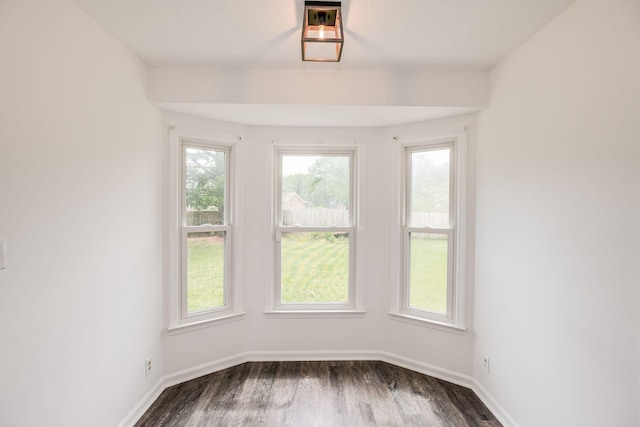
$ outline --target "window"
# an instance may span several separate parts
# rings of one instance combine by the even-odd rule
[[[352,310],[356,308],[355,281],[355,196],[354,149],[279,149],[276,158],[275,236],[275,308],[283,310]]]
[[[176,177],[172,197],[177,205],[172,221],[175,226],[170,254],[172,259],[170,276],[173,284],[171,291],[171,329],[187,326],[234,315],[234,303],[232,257],[233,239],[231,185],[232,146],[196,138],[184,138],[172,132],[172,156],[175,160],[172,174]]]
[[[226,308],[228,295],[227,288],[229,268],[230,227],[226,205],[228,198],[228,165],[229,149],[196,145],[192,143],[182,142],[183,155],[182,216],[182,243],[181,247],[182,275],[181,299],[183,316],[187,317],[208,311]]]
[[[460,262],[462,256],[461,209],[460,184],[462,175],[459,170],[460,144],[458,138],[451,140],[403,147],[404,181],[403,190],[402,283],[400,295],[400,314],[462,329],[462,283],[463,267]]]

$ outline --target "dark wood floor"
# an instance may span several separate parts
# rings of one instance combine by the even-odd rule
[[[382,362],[370,361],[326,362],[257,362],[247,363],[195,379],[166,389],[135,426],[294,426],[298,427],[371,426],[495,426],[501,425],[473,392],[469,389]]]

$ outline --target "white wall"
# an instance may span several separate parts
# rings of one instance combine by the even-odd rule
[[[392,320],[387,316],[396,253],[391,245],[374,245],[374,241],[394,241],[395,178],[388,164],[393,150],[390,136],[416,137],[459,122],[446,120],[387,129],[246,128],[191,118],[171,118],[169,122],[247,135],[237,150],[246,166],[239,180],[239,231],[243,267],[238,279],[247,315],[239,321],[163,337],[162,286],[169,287],[162,264],[163,229],[166,239],[166,143],[160,116],[146,101],[147,69],[85,15],[65,0],[32,1],[6,0],[0,4],[0,238],[8,239],[8,269],[0,271],[0,322],[3,326],[0,356],[0,425],[113,425],[123,419],[166,372],[170,375],[245,352],[389,352],[466,376],[472,375],[520,425],[637,425],[640,421],[639,352],[640,217],[640,146],[633,127],[640,114],[640,4],[635,0],[579,1],[492,71],[491,105],[470,131],[470,166],[477,155],[477,285],[467,293],[467,334],[455,334]],[[356,140],[364,145],[362,263],[367,315],[345,319],[282,319],[263,315],[266,278],[271,277],[270,188],[271,141],[308,141],[313,140]],[[469,228],[473,237],[473,171],[470,167]],[[152,353],[155,372],[144,378],[143,359]],[[491,356],[491,374],[485,374],[479,365],[481,353]],[[469,259],[468,280],[473,283],[473,259]]]
[[[124,419],[153,393],[159,378],[246,352],[290,354],[389,352],[466,376],[470,375],[471,334],[454,334],[391,320],[387,314],[390,302],[390,264],[398,255],[389,245],[375,245],[376,240],[389,241],[394,208],[394,172],[388,163],[392,147],[390,135],[375,129],[252,128],[179,116],[172,124],[212,129],[213,133],[245,133],[246,138],[237,148],[243,167],[238,182],[240,215],[237,236],[243,243],[238,281],[248,315],[238,321],[171,336],[166,334],[167,318],[162,292],[168,285],[162,247],[166,245],[167,164],[166,123],[146,99],[147,68],[67,0],[30,1],[11,0],[0,3],[0,49],[3,53],[0,80],[0,237],[8,240],[8,269],[0,271],[0,321],[4,324],[0,357],[0,425],[114,425]],[[265,251],[272,247],[270,227],[271,140],[307,141],[357,140],[365,146],[364,178],[369,183],[362,197],[366,228],[360,243],[367,315],[361,317],[333,319],[284,319],[263,316],[264,294],[273,266]],[[154,370],[149,378],[144,378],[143,361],[149,354],[154,356]],[[424,123],[406,131],[428,134],[433,126]]]
[[[161,116],[146,100],[146,67],[75,6],[64,0],[29,1],[7,0],[0,2],[0,199],[0,237],[7,240],[8,268],[0,272],[0,426],[115,426],[153,386],[162,374],[162,197],[161,176],[163,164]],[[154,375],[145,379],[143,361],[151,353],[154,357]]]
[[[420,70],[402,71],[331,69],[227,69],[151,68],[149,98],[157,103],[268,104],[317,105],[402,106],[455,107],[478,108],[487,106],[489,72],[482,70]],[[332,87],[330,91],[317,89],[323,87]]]
[[[214,363],[247,352],[275,357],[340,357],[349,358],[386,352],[455,373],[463,377],[471,375],[472,332],[454,333],[394,320],[389,315],[394,263],[399,263],[400,227],[394,227],[398,207],[399,169],[391,163],[397,145],[392,140],[392,136],[404,138],[450,135],[450,128],[460,128],[472,118],[466,117],[385,129],[365,128],[326,128],[240,127],[224,123],[169,114],[166,123],[174,126],[210,130],[213,137],[243,135],[243,141],[236,144],[240,181],[238,185],[238,218],[235,244],[241,246],[241,257],[235,261],[239,267],[236,283],[243,291],[245,317],[229,323],[167,336],[165,350],[165,370],[170,376],[198,366]],[[361,163],[361,230],[358,235],[358,269],[363,285],[366,315],[325,319],[264,314],[273,275],[272,206],[272,160],[274,144],[358,144]],[[467,324],[472,322],[472,294],[467,299]]]
[[[476,337],[474,363],[476,379],[521,426],[640,426],[639,401],[639,300],[640,278],[638,263],[640,252],[640,146],[637,127],[640,114],[640,2],[633,0],[583,0],[575,4],[491,71],[491,106],[479,115],[477,157]],[[491,373],[485,374],[480,365],[482,353],[491,357]]]

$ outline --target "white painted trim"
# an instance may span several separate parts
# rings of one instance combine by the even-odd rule
[[[444,317],[442,321],[439,321],[435,319],[427,318],[420,316],[415,316],[410,313],[412,312],[404,311],[391,311],[387,313],[391,319],[408,323],[420,326],[427,327],[441,331],[463,335],[466,333],[466,327],[458,326],[453,323],[448,323]]]
[[[404,368],[415,371],[420,373],[465,387],[471,388],[473,383],[473,379],[471,376],[446,369],[391,353],[384,352],[380,352],[381,358],[379,360]]]
[[[380,361],[388,363],[466,387],[471,388],[474,382],[472,377],[391,353],[372,350],[359,350],[349,351],[249,351],[227,358],[205,364],[165,376],[165,388],[234,366],[248,362],[275,361],[334,361],[365,360]]]
[[[419,318],[423,319],[435,325],[446,326],[461,330],[465,330],[465,293],[467,285],[465,281],[467,244],[466,239],[466,211],[467,207],[466,172],[467,167],[466,150],[468,126],[464,126],[444,132],[432,133],[426,132],[421,135],[415,135],[399,137],[394,135],[391,139],[393,143],[392,155],[395,186],[400,192],[393,197],[393,202],[397,207],[395,223],[391,231],[392,242],[397,241],[401,250],[399,256],[391,262],[391,302],[390,313],[398,319],[403,316],[412,322]],[[434,229],[430,227],[412,227],[410,223],[411,209],[410,205],[411,183],[411,152],[424,151],[448,147],[452,152],[450,172],[451,187],[450,202],[450,225],[448,229]],[[429,232],[430,230],[438,233],[447,232],[449,239],[447,298],[447,312],[445,316],[425,310],[413,309],[409,303],[409,281],[410,231]]]
[[[166,388],[206,375],[248,362],[271,361],[335,361],[362,360],[381,361],[468,388],[474,391],[483,402],[501,422],[506,427],[520,427],[513,420],[486,390],[475,380],[471,376],[425,363],[388,352],[371,350],[342,351],[248,351],[164,376],[140,401],[132,410],[117,426],[122,427],[129,427],[134,425],[151,405]]]
[[[169,315],[167,321],[167,330],[174,335],[182,327],[188,327],[180,332],[196,329],[212,324],[216,319],[224,322],[243,313],[242,306],[242,295],[237,279],[237,264],[235,260],[240,250],[235,240],[235,231],[237,227],[236,190],[238,172],[237,149],[243,139],[240,135],[219,133],[209,130],[169,125],[169,195],[168,200],[169,204],[168,285]],[[183,223],[184,193],[184,159],[186,147],[192,147],[225,152],[225,225],[188,227]],[[224,282],[225,305],[189,315],[187,312],[186,289],[186,233],[190,230],[225,231],[225,276]]]
[[[367,143],[357,143],[357,147],[353,161],[352,179],[353,181],[352,210],[352,223],[355,227],[353,248],[354,248],[352,265],[355,266],[352,279],[354,284],[353,293],[354,291],[353,300],[357,311],[366,311],[365,300],[366,287],[364,281],[365,276],[366,256],[367,234],[366,225],[368,212],[363,201],[367,200],[366,187],[365,182],[366,178],[365,169]]]
[[[166,388],[206,375],[236,366],[250,361],[246,358],[247,352],[221,359],[177,372],[164,377],[164,388]]]
[[[181,313],[180,303],[181,299],[181,252],[180,248],[181,242],[180,219],[180,198],[181,168],[179,163],[181,158],[180,144],[179,140],[180,134],[178,129],[174,126],[169,125],[168,129],[169,133],[168,144],[168,159],[169,163],[168,168],[169,175],[168,180],[168,187],[169,193],[167,199],[168,207],[167,260],[167,276],[166,281],[168,288],[168,319],[165,319],[165,323],[169,326],[173,326],[180,323]]]
[[[174,335],[193,331],[199,329],[230,322],[242,319],[246,313],[244,311],[238,312],[234,312],[227,310],[221,310],[217,312],[216,311],[217,317],[207,318],[206,319],[178,325],[167,328],[168,335]]]
[[[116,427],[125,427],[134,426],[135,424],[150,407],[166,388],[165,381],[164,377],[159,380],[139,402],[122,420]]]
[[[303,310],[305,309],[297,310],[292,309],[288,310],[267,310],[263,311],[263,315],[268,318],[338,318],[359,317],[363,317],[366,315],[366,311],[353,309],[337,310]]]
[[[346,350],[340,351],[255,351],[251,351],[246,353],[249,362],[280,361],[330,361],[353,360],[377,360],[375,351],[361,350],[352,351]]]
[[[264,293],[264,310],[272,310],[279,298],[276,295],[276,276],[277,272],[275,259],[276,253],[275,242],[274,225],[280,222],[277,216],[277,204],[279,203],[278,190],[278,181],[277,176],[280,172],[279,167],[280,161],[274,139],[271,146],[264,145],[265,152],[261,153],[266,161],[265,168],[267,179],[264,180],[265,189],[263,188],[264,194],[269,195],[268,199],[270,203],[265,203],[265,208],[264,217],[270,220],[266,223],[264,244],[263,249],[264,259],[269,260],[264,262],[264,271],[267,278],[263,289]]]
[[[362,260],[359,256],[359,237],[362,231],[359,226],[360,214],[359,210],[360,156],[361,145],[350,143],[349,145],[281,144],[272,139],[272,150],[273,170],[272,217],[274,221],[272,225],[273,281],[269,284],[271,288],[267,292],[267,301],[271,304],[266,304],[264,313],[281,313],[287,311],[292,311],[299,314],[305,311],[310,312],[344,312],[348,311],[359,312],[364,311],[364,287],[360,278],[362,273],[359,266]],[[286,232],[332,232],[348,234],[349,245],[348,262],[349,266],[348,285],[348,301],[341,303],[282,303],[282,296],[281,271],[282,258],[281,235]],[[336,156],[349,158],[349,226],[283,226],[282,203],[282,172],[283,157],[297,155],[330,157]]]
[[[496,400],[475,378],[471,388],[474,392],[500,422],[505,427],[519,427],[519,425]]]
[[[454,294],[456,299],[454,316],[457,326],[463,328],[467,319],[465,318],[466,294],[468,286],[466,274],[467,268],[467,259],[466,255],[469,247],[467,232],[467,213],[469,208],[468,199],[467,180],[469,167],[467,155],[468,133],[468,126],[464,126],[463,131],[457,135],[457,143],[455,148],[456,186],[457,193],[455,194],[456,204],[456,227],[455,240],[456,250],[454,268]]]

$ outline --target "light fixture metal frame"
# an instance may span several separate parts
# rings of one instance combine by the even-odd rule
[[[308,1],[305,1],[301,42],[301,48],[302,60],[308,62],[340,62],[342,54],[344,39],[342,20],[341,2],[331,1]],[[331,38],[309,37],[308,30],[317,30],[318,27],[309,24],[309,10],[328,11],[336,11],[335,26],[330,28],[334,28],[338,37]],[[336,45],[336,58],[312,58],[307,56],[306,43],[328,43]]]

